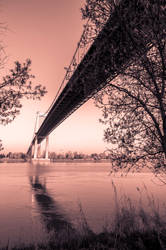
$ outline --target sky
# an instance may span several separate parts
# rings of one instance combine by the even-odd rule
[[[46,86],[48,92],[44,98],[40,101],[22,100],[23,107],[19,116],[11,123],[5,126],[0,125],[0,137],[6,152],[26,152],[31,142],[33,136],[36,116],[37,111],[44,113],[50,106],[64,77],[65,73],[64,67],[68,66],[71,60],[83,30],[83,22],[80,9],[84,2],[83,0],[0,0],[1,21],[7,28],[1,35],[1,40],[5,49],[5,55],[7,58],[4,69],[1,70],[1,74],[7,74],[9,69],[13,67],[16,60],[23,62],[28,58],[32,59],[31,73],[35,75],[34,84],[41,84]],[[103,126],[98,121],[101,116],[101,111],[96,108],[92,98],[77,110],[49,135],[49,151],[62,152],[73,151],[89,153],[98,152],[102,152],[109,146],[103,140]]]

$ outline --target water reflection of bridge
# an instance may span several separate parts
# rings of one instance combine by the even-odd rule
[[[37,171],[43,166],[39,165],[35,165],[35,171],[34,173],[30,173],[29,179],[30,185],[31,185],[35,200],[38,207],[38,210],[44,223],[46,229],[48,233],[62,233],[67,230],[68,232],[73,234],[74,232],[73,226],[67,218],[67,217],[62,211],[62,210],[57,202],[52,198],[47,189],[46,184],[46,180],[41,177],[43,176],[40,176],[40,171]]]
[[[139,41],[139,37],[134,38],[131,35],[135,28],[132,18],[128,18],[128,26],[130,26],[130,35],[125,28],[126,17],[132,14],[136,23],[140,25],[144,24],[144,33],[148,33],[148,25],[144,22],[142,13],[144,10],[138,5],[138,1],[134,0],[121,0],[117,8],[114,9],[103,28],[86,53],[77,63],[76,59],[77,53],[83,44],[81,39],[79,43],[76,52],[73,57],[73,59],[68,69],[65,78],[66,84],[61,92],[59,91],[57,96],[49,109],[45,118],[35,135],[28,150],[29,155],[32,151],[33,144],[35,148],[41,143],[44,138],[47,138],[47,146],[48,144],[48,135],[61,123],[77,109],[97,92],[105,86],[129,65],[137,54],[138,51],[143,53],[142,47]],[[149,43],[147,39],[147,50]],[[46,146],[46,151],[49,149]],[[48,155],[47,151],[45,155]]]

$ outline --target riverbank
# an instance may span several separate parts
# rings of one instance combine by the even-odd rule
[[[76,163],[74,162],[79,163],[85,163],[83,162],[87,163],[85,162],[89,163],[87,162],[92,163],[90,162],[94,163],[97,162],[106,163],[110,163],[110,160],[108,159],[97,159],[99,160],[93,159],[50,159],[51,162],[56,162],[54,163],[59,162],[68,162],[73,163],[71,162]]]
[[[88,163],[88,162],[91,163],[89,162],[96,163],[94,162],[109,163],[110,161],[111,160],[103,159],[97,160],[91,159],[50,159],[50,162],[58,163],[58,162],[62,163],[64,162],[69,163],[67,162],[72,163],[85,163],[83,162]],[[29,161],[29,159],[13,158],[1,158],[0,161],[0,163],[14,163],[25,162]],[[38,160],[40,163],[40,158]],[[43,158],[42,159],[43,161]]]
[[[11,248],[9,247],[1,248],[1,250],[10,250],[8,249],[15,250],[146,250],[144,249],[151,250],[166,250],[165,238],[165,233],[160,234],[160,238],[158,231],[137,232],[137,231],[127,235],[118,234],[114,233],[108,233],[104,232],[98,235],[92,234],[88,236],[81,237],[77,237],[71,240],[65,241],[63,243],[59,243],[55,240],[50,241],[48,244],[32,245],[27,246],[23,245],[19,247],[15,247]]]
[[[93,232],[89,226],[86,220],[85,216],[81,210],[82,221],[77,229],[73,228],[67,227],[59,233],[57,231],[51,232],[53,233],[48,242],[42,243],[41,244],[33,243],[30,245],[26,245],[20,244],[20,246],[10,247],[10,240],[6,247],[0,249],[3,250],[166,250],[166,207],[165,210],[165,214],[164,216],[159,213],[159,208],[155,205],[156,203],[153,198],[149,198],[149,205],[150,211],[145,211],[141,203],[136,207],[132,201],[128,198],[124,196],[124,201],[118,202],[116,195],[116,189],[115,194],[116,210],[113,219],[111,223],[104,226],[102,232],[98,233]]]
[[[26,159],[25,159],[17,158],[19,159],[15,158],[17,159],[13,158],[1,158],[0,161],[0,163],[19,163],[26,162]]]

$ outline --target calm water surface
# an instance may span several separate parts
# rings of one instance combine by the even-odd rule
[[[109,163],[54,163],[33,165],[29,163],[0,163],[0,246],[4,246],[8,242],[12,245],[22,242],[26,243],[35,242],[39,242],[47,238],[49,233],[53,230],[61,231],[66,226],[78,226],[80,222],[80,207],[85,214],[88,223],[93,230],[99,232],[106,223],[111,220],[112,216],[115,211],[115,195],[112,180],[116,187],[119,199],[126,195],[130,197],[137,202],[141,198],[145,206],[148,206],[147,194],[153,195],[162,209],[165,198],[166,185],[161,185],[155,177],[150,173],[144,173],[130,174],[126,177],[114,176],[110,175],[110,167]]]

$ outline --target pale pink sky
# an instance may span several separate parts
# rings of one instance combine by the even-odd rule
[[[44,113],[48,108],[52,102],[60,85],[65,73],[64,67],[68,66],[75,50],[83,29],[83,22],[81,19],[80,6],[85,2],[82,0],[2,0],[0,8],[1,14],[1,22],[5,22],[8,26],[8,30],[2,37],[5,47],[5,52],[8,58],[4,72],[8,69],[12,67],[14,61],[18,60],[22,62],[27,58],[32,59],[32,72],[36,77],[35,82],[43,84],[47,87],[48,93],[40,102],[24,100],[21,114],[16,118],[14,122],[4,127],[1,124],[1,130],[0,137],[3,141],[6,152],[11,151],[21,151],[26,152],[30,144],[33,134],[34,129],[36,112],[39,111]],[[50,151],[65,152],[69,150],[83,152],[100,152],[104,151],[107,145],[103,141],[103,126],[97,121],[102,114],[94,105],[92,100],[90,100],[74,113],[50,134]]]

